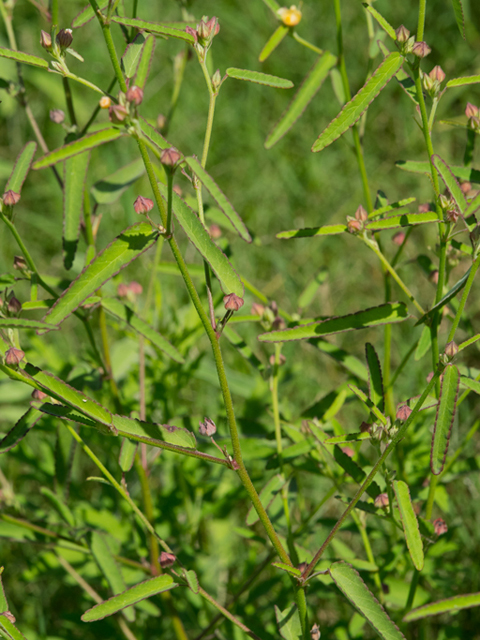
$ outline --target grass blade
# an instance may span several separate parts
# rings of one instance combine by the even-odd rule
[[[295,85],[289,80],[275,76],[255,71],[235,68],[228,68],[226,71],[226,75],[231,78],[247,81],[263,85],[284,89],[292,88]]]
[[[0,442],[0,454],[5,453],[9,451],[19,444],[19,443],[35,425],[42,416],[42,412],[31,407],[17,422],[13,428],[6,434]]]
[[[52,166],[60,162],[76,155],[92,149],[103,144],[113,141],[123,136],[124,132],[120,129],[109,127],[83,137],[71,143],[61,147],[47,154],[38,160],[33,165],[33,169],[37,170]]]
[[[365,617],[374,630],[385,640],[405,640],[405,637],[394,623],[389,617],[382,606],[370,591],[356,570],[348,564],[344,562],[336,562],[330,567],[329,572],[332,578],[337,586],[360,614]]]
[[[455,201],[459,210],[463,215],[467,206],[466,199],[451,169],[440,156],[434,155],[432,158],[433,163],[440,175],[451,195]]]
[[[244,288],[240,278],[223,252],[217,246],[213,241],[205,228],[194,211],[175,193],[173,193],[173,212],[189,239],[203,257],[209,264],[220,283],[222,290],[225,294],[234,293],[240,297],[244,296]],[[164,198],[168,195],[165,185],[158,184]]]
[[[68,270],[72,267],[77,247],[79,236],[81,215],[83,211],[84,191],[89,161],[91,153],[87,152],[75,156],[65,161],[64,170],[63,217],[63,254],[64,266]]]
[[[408,486],[404,481],[394,481],[393,485],[402,522],[406,541],[409,552],[414,565],[417,571],[422,571],[424,564],[424,557],[423,546],[418,523],[412,503]]]
[[[85,612],[80,618],[85,622],[100,620],[144,599],[148,598],[159,593],[170,590],[178,586],[170,575],[164,574],[138,584],[123,592],[93,607]]]
[[[98,204],[112,204],[118,200],[127,188],[145,173],[145,168],[142,159],[140,158],[119,169],[110,175],[98,181],[92,186],[90,191]]]
[[[462,609],[480,606],[480,593],[473,593],[458,596],[435,602],[413,609],[406,614],[403,619],[404,622],[410,622],[430,616],[437,615],[444,613],[454,613]]]
[[[201,165],[196,158],[191,157],[187,157],[185,161],[215,200],[219,207],[230,221],[240,237],[250,244],[252,239],[244,222],[213,179]]]
[[[179,39],[187,42],[192,45],[194,44],[194,40],[193,36],[180,29],[172,27],[164,23],[156,23],[145,21],[140,19],[124,17],[125,16],[113,16],[110,21],[113,22],[163,36]]]
[[[366,83],[354,97],[352,100],[345,105],[339,115],[331,122],[314,143],[311,151],[316,152],[320,151],[332,143],[356,123],[367,109],[370,104],[385,86],[398,71],[403,63],[403,58],[401,54],[397,52],[393,52],[386,57]]]
[[[374,405],[382,412],[384,411],[384,394],[383,381],[380,363],[378,356],[372,344],[366,343],[365,348],[369,374],[369,396]]]
[[[20,194],[24,182],[30,169],[37,147],[36,142],[28,142],[24,147],[18,156],[11,174],[5,187],[5,192],[11,190],[16,193]]]
[[[16,62],[38,67],[45,69],[48,69],[48,62],[45,60],[36,56],[19,51],[12,50],[4,47],[0,47],[0,57],[3,57],[12,60]]]
[[[300,117],[308,105],[314,97],[322,85],[332,67],[336,64],[337,58],[328,52],[324,52],[318,59],[307,75],[293,99],[280,119],[269,133],[265,142],[265,147],[268,149],[275,145],[290,129]]]
[[[102,307],[110,314],[143,336],[159,349],[175,361],[179,363],[184,363],[184,358],[174,346],[144,320],[134,313],[134,311],[127,305],[114,298],[102,298]]]
[[[88,264],[79,275],[62,294],[45,316],[44,321],[58,326],[76,310],[83,302],[106,282],[155,244],[159,234],[147,223],[139,223],[126,229]]]
[[[257,337],[262,342],[285,342],[295,340],[303,340],[331,334],[405,321],[409,316],[405,303],[394,302],[384,304],[351,314],[298,326],[293,328],[265,333]]]
[[[452,0],[452,4],[454,12],[457,25],[461,35],[464,40],[466,40],[465,29],[465,25],[464,14],[461,0]]]
[[[279,45],[288,33],[289,32],[289,28],[283,24],[278,27],[270,37],[267,42],[264,46],[258,58],[260,62],[264,62]]]
[[[156,40],[152,34],[149,34],[145,40],[145,41],[137,67],[136,74],[134,80],[134,84],[142,89],[144,89],[150,70],[155,50]]]
[[[456,411],[456,407],[460,378],[460,374],[458,368],[454,365],[448,365],[445,370],[441,378],[441,384],[440,395],[435,422],[432,440],[431,455],[431,470],[433,474],[438,475],[442,472],[447,454],[451,432]]]

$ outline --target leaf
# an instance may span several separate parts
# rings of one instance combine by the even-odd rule
[[[424,557],[423,546],[418,523],[412,503],[408,486],[404,481],[394,481],[393,485],[402,522],[407,545],[413,563],[417,571],[422,571],[424,566]]]
[[[20,442],[35,425],[42,416],[42,412],[31,407],[16,423],[14,427],[6,434],[0,442],[0,454],[10,451],[13,448]]]
[[[342,224],[338,224],[336,225],[325,225],[320,227],[312,228],[298,229],[281,232],[276,235],[277,238],[282,239],[301,238],[328,235],[334,235],[346,232],[347,226]]]
[[[314,346],[334,359],[346,369],[361,380],[366,381],[369,379],[365,365],[359,359],[333,344],[321,338],[308,340],[309,344]]]
[[[460,380],[461,384],[480,396],[480,382],[474,379],[464,376],[461,376]],[[477,341],[479,338],[479,336],[477,336]],[[459,346],[459,350],[460,352],[460,348]]]
[[[467,208],[465,211],[464,215],[466,219],[470,217],[472,215],[478,212],[480,208],[480,193],[478,193],[468,204]]]
[[[466,40],[464,14],[462,5],[461,0],[452,0],[452,4],[458,28],[463,39]]]
[[[106,143],[116,140],[124,135],[124,131],[113,127],[108,127],[85,136],[73,142],[63,146],[49,153],[42,157],[33,164],[33,169],[37,170],[52,166],[62,161]]]
[[[259,497],[262,504],[266,510],[270,507],[274,500],[281,490],[285,483],[285,478],[281,475],[278,474],[273,476],[265,485],[259,493]],[[247,515],[246,522],[247,526],[251,526],[258,522],[259,517],[253,505],[251,505]]]
[[[127,436],[134,435],[157,438],[167,443],[185,448],[192,449],[196,449],[196,439],[194,434],[185,428],[171,425],[162,425],[144,422],[140,420],[117,415],[113,415],[113,425],[118,431],[119,435]]]
[[[48,62],[45,60],[36,56],[22,52],[9,49],[4,47],[0,47],[0,56],[14,61],[20,63],[22,63],[38,67],[45,69],[48,69]]]
[[[99,620],[111,615],[125,608],[142,600],[162,592],[170,590],[178,586],[170,575],[164,574],[140,583],[121,593],[93,607],[85,612],[81,617],[82,621],[89,622]]]
[[[325,444],[347,444],[353,442],[361,442],[370,439],[371,435],[367,432],[358,432],[354,433],[344,434],[332,437],[324,441]]]
[[[83,8],[72,21],[71,26],[73,28],[78,28],[83,26],[95,17],[95,13],[92,5],[89,4]],[[100,10],[104,9],[109,5],[109,0],[98,1],[97,3]]]
[[[290,574],[298,577],[302,575],[301,571],[295,567],[279,562],[273,562],[272,565],[273,566],[282,570],[285,571]]]
[[[151,124],[147,122],[144,118],[140,117],[139,121],[141,129],[144,135],[155,145],[161,150],[165,149],[172,146]]]
[[[431,328],[426,324],[423,328],[421,336],[419,340],[416,348],[414,357],[415,361],[419,361],[427,352],[431,347]]]
[[[403,622],[411,622],[428,616],[437,615],[444,613],[454,613],[462,609],[480,606],[480,593],[474,593],[470,594],[467,594],[455,596],[447,599],[431,603],[411,610],[403,618]]]
[[[265,142],[265,147],[268,149],[278,142],[290,129],[300,117],[304,111],[321,87],[329,72],[336,63],[337,58],[329,52],[326,52],[319,57],[305,78],[291,102],[282,116],[269,133]]]
[[[90,538],[89,545],[96,562],[107,581],[111,590],[114,595],[120,594],[126,590],[126,585],[124,579],[116,561],[109,547],[106,539],[104,535],[97,531],[93,531]],[[124,614],[127,620],[131,622],[135,621],[135,612],[133,607],[129,607],[124,610]]]
[[[122,16],[112,16],[111,21],[112,22],[135,28],[139,30],[144,30],[151,33],[157,34],[162,36],[171,37],[185,41],[192,45],[194,44],[194,40],[193,36],[182,30],[177,28],[174,28],[164,23],[155,23],[133,18],[130,18]]]
[[[370,343],[366,343],[365,347],[366,351],[366,356],[369,373],[369,396],[374,405],[382,412],[384,411],[384,392],[382,375],[380,363],[378,356],[374,348]]]
[[[184,358],[180,353],[171,343],[140,317],[127,305],[114,298],[102,298],[102,307],[110,314],[142,335],[159,349],[175,361],[179,363],[184,363]]]
[[[446,84],[446,88],[452,88],[459,87],[472,84],[480,83],[480,75],[474,75],[476,76],[471,76],[455,78],[450,80]],[[466,166],[465,169],[469,169]]]
[[[35,142],[28,142],[23,148],[17,158],[11,174],[5,187],[5,192],[11,190],[16,193],[20,194],[24,182],[30,169],[37,146]]]
[[[332,121],[318,138],[312,147],[312,151],[316,152],[320,151],[337,139],[359,120],[370,104],[385,86],[398,71],[403,63],[403,58],[401,54],[397,52],[389,54],[351,101],[346,104],[336,119]]]
[[[127,438],[123,438],[119,456],[119,465],[123,473],[127,473],[132,468],[138,447],[138,442],[131,440]]]
[[[379,12],[366,2],[363,2],[363,7],[371,14],[386,33],[395,41],[398,40],[394,29],[388,22]]]
[[[423,323],[452,300],[464,287],[467,281],[470,274],[471,269],[470,267],[467,271],[444,296],[440,301],[436,304],[425,314],[418,320],[415,326],[419,325]]]
[[[66,160],[64,168],[63,211],[63,252],[64,266],[68,270],[72,267],[78,242],[81,216],[83,212],[84,192],[87,173],[90,157],[90,153],[86,152],[75,156]]]
[[[40,493],[45,496],[54,508],[59,514],[67,524],[70,527],[75,527],[75,520],[73,514],[69,508],[58,495],[46,487],[40,487]]]
[[[67,318],[90,296],[109,280],[155,244],[159,234],[154,231],[149,223],[142,222],[126,229],[88,264],[79,275],[61,295],[45,316],[44,321],[52,324],[59,325]]]
[[[46,331],[51,330],[56,330],[57,327],[41,321],[27,319],[21,318],[0,318],[0,328],[12,328],[17,329],[21,328],[37,330],[42,330]]]
[[[280,5],[275,1],[277,0],[263,0],[263,1],[271,10],[275,15],[278,18],[277,12],[280,7]]]
[[[394,623],[389,617],[382,606],[370,591],[356,570],[355,570],[348,564],[344,562],[336,562],[329,569],[329,573],[337,586],[361,615],[365,617],[374,630],[385,640],[405,640],[405,637]]]
[[[366,228],[371,231],[380,231],[388,229],[401,228],[416,225],[430,223],[439,221],[437,214],[434,212],[429,211],[424,213],[408,213],[397,215],[387,216],[383,218],[376,219],[366,223]]]
[[[288,33],[290,28],[282,24],[278,26],[278,27],[270,37],[267,42],[264,46],[258,58],[260,62],[264,62],[279,45]]]
[[[252,239],[244,222],[213,179],[202,166],[195,157],[187,157],[185,160],[187,164],[206,188],[211,195],[215,200],[220,208],[230,221],[240,237],[250,244]]]
[[[387,419],[371,400],[366,395],[363,391],[351,383],[347,385],[351,391],[357,396],[364,405],[382,424],[387,425]]]
[[[17,640],[26,640],[25,636],[20,632],[8,618],[4,615],[0,615],[0,630],[2,629],[7,633],[8,639]]]
[[[198,594],[200,589],[199,584],[199,582],[196,574],[195,571],[191,570],[188,571],[184,570],[184,576],[187,582],[189,587],[193,593]]]
[[[194,211],[174,192],[173,195],[173,212],[189,239],[203,257],[209,264],[212,270],[220,282],[222,290],[225,294],[234,293],[240,297],[244,296],[244,288],[240,278],[225,255],[212,240],[204,226]],[[158,184],[164,198],[168,197],[165,185]]]
[[[303,637],[300,618],[296,604],[292,604],[282,612],[275,604],[275,614],[280,635],[285,640],[302,640]]]
[[[2,579],[0,573],[0,613],[8,612],[9,608],[4,589]]]
[[[71,432],[64,427],[63,423],[58,421],[54,453],[55,467],[55,492],[65,500],[68,499],[68,494],[72,473],[75,452],[77,443]],[[42,403],[39,410],[42,411],[44,406]]]
[[[145,87],[146,82],[148,78],[155,50],[156,40],[152,34],[149,34],[145,40],[145,41],[137,67],[136,74],[134,80],[135,85],[139,87],[143,90]]]
[[[454,365],[447,365],[441,379],[441,383],[440,396],[436,416],[432,441],[430,465],[433,474],[438,475],[442,472],[447,454],[451,432],[456,410],[456,405],[458,394],[460,376],[458,368]]]
[[[456,178],[465,181],[476,183],[480,183],[480,171],[469,167],[450,166],[450,169]],[[397,161],[395,164],[397,168],[407,171],[417,173],[425,173],[430,175],[430,164],[425,161]]]
[[[354,313],[294,327],[294,328],[270,332],[259,335],[258,339],[262,342],[282,342],[309,339],[331,334],[405,321],[409,316],[406,305],[399,302],[391,302]]]
[[[437,170],[440,174],[444,182],[455,202],[461,214],[464,214],[467,206],[466,198],[454,176],[450,168],[440,156],[436,155],[432,155],[432,161]]]
[[[145,173],[145,167],[142,159],[140,158],[122,167],[110,175],[98,181],[91,187],[90,191],[98,204],[111,204],[117,201],[129,186],[132,184]]]
[[[122,67],[126,77],[130,79],[135,75],[137,68],[146,39],[140,31],[131,42],[127,46],[121,60]]]
[[[255,71],[235,68],[227,68],[226,75],[231,78],[247,81],[276,88],[286,89],[294,87],[293,83],[289,80],[275,76]]]

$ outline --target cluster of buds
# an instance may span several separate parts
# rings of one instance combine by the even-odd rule
[[[128,122],[129,117],[143,101],[144,93],[142,89],[136,85],[132,85],[127,89],[126,93],[119,91],[117,103],[113,103],[109,96],[103,96],[99,102],[100,107],[104,109],[108,109],[109,117],[110,121],[114,124],[122,124]]]
[[[440,201],[440,205],[442,209],[444,214],[444,218],[445,222],[451,223],[455,224],[460,216],[460,211],[459,211],[455,201],[452,197],[448,197],[442,194],[439,199]]]
[[[255,302],[252,306],[251,311],[253,315],[258,315],[261,319],[261,324],[266,331],[281,330],[286,328],[285,320],[279,315],[277,302],[273,301],[266,307],[263,305]]]
[[[366,211],[361,204],[357,209],[354,217],[347,216],[347,232],[354,234],[358,234],[364,231],[365,227],[365,223],[368,219],[368,215]]]
[[[28,266],[26,261],[24,257],[22,256],[14,256],[13,267],[16,270],[18,270],[22,272],[28,270]]]
[[[298,25],[302,18],[302,14],[301,10],[294,5],[291,5],[290,8],[283,7],[277,10],[277,15],[284,25],[289,27],[293,27]]]
[[[401,25],[401,26],[397,28],[395,32],[396,36],[396,40],[399,46],[400,52],[404,55],[411,53],[415,42],[415,36],[410,36],[410,32],[405,26]]]
[[[445,73],[439,65],[436,65],[430,72],[429,74],[423,74],[422,78],[423,86],[425,90],[432,98],[436,98],[440,94],[442,82],[445,80]]]
[[[468,126],[477,133],[480,132],[480,109],[476,106],[471,103],[467,103],[465,111],[465,115],[467,116],[468,120]]]
[[[389,444],[396,435],[398,431],[398,426],[397,421],[392,425],[389,417],[387,417],[387,422],[384,424],[377,422],[373,423],[370,428],[369,431],[373,440],[384,443]]]
[[[42,30],[41,32],[40,41],[41,46],[47,51],[53,55],[57,56],[59,55],[64,56],[65,52],[69,50],[73,41],[73,33],[71,29],[67,28],[68,29],[61,29],[56,36],[54,43],[52,40],[52,36],[48,33]]]
[[[203,60],[211,45],[214,37],[219,33],[220,28],[217,17],[208,18],[208,16],[203,16],[201,21],[196,26],[196,30],[188,26],[186,27],[185,32],[194,37],[194,46],[200,58]]]

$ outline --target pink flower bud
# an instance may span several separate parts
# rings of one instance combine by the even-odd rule
[[[226,310],[230,310],[235,311],[239,310],[244,304],[244,300],[240,297],[233,293],[226,295],[223,299]]]
[[[403,243],[405,239],[405,235],[407,235],[403,232],[399,231],[400,232],[395,233],[393,237],[392,236],[392,240],[397,246],[401,246]]]
[[[403,25],[402,25],[395,30],[396,38],[399,43],[405,43],[408,39],[410,36],[410,31]]]
[[[143,90],[139,86],[134,85],[127,90],[126,96],[126,100],[129,102],[135,103],[137,106],[141,104],[143,100],[144,94]]]
[[[210,437],[214,435],[216,433],[217,429],[215,423],[209,418],[205,418],[203,424],[200,420],[199,425],[199,432],[201,435]]]
[[[27,268],[27,264],[25,258],[22,256],[14,256],[13,268],[17,270],[24,270]]]
[[[22,305],[20,301],[13,295],[12,295],[8,302],[7,308],[10,315],[18,315],[22,309]]]
[[[286,363],[286,358],[284,354],[280,354],[279,362],[279,366],[281,366]],[[272,354],[269,359],[270,364],[273,366],[274,366],[276,362],[276,358],[274,354]]]
[[[17,193],[12,190],[9,190],[4,193],[3,198],[3,203],[8,206],[13,206],[18,203],[21,197],[20,194]]]
[[[442,68],[438,65],[436,65],[431,71],[428,76],[433,80],[439,83],[443,82],[446,76]]]
[[[429,277],[430,282],[433,284],[437,285],[438,283],[439,274],[438,270],[434,270],[430,272]]]
[[[25,354],[22,350],[11,347],[5,354],[5,364],[10,367],[16,367],[24,358]]]
[[[471,103],[467,103],[466,109],[465,110],[465,114],[468,118],[477,117],[480,115],[480,111],[479,108]]]
[[[389,504],[388,494],[386,493],[381,493],[375,498],[374,502],[374,506],[377,508],[384,508],[388,506]]]
[[[355,213],[355,219],[361,222],[365,222],[368,218],[368,216],[367,212],[361,204],[357,209]]]
[[[181,158],[180,152],[174,147],[171,147],[163,150],[161,155],[160,160],[163,165],[168,167],[175,168]]]
[[[412,413],[412,409],[406,404],[401,404],[397,407],[396,418],[396,419],[403,422],[406,421],[411,414]]]
[[[134,209],[136,213],[140,215],[145,214],[152,210],[154,205],[153,201],[150,199],[142,196],[138,196],[134,203]]]
[[[128,114],[127,109],[123,106],[119,104],[114,104],[109,107],[109,117],[112,123],[116,124],[120,124],[124,121]]]
[[[34,389],[34,390],[31,395],[31,396],[34,400],[38,400],[41,401],[47,398],[48,397],[47,394],[42,391],[38,389]]]
[[[56,37],[56,41],[62,50],[69,48],[73,41],[73,35],[72,30],[67,28],[60,30]]]
[[[264,305],[263,305],[259,303],[253,303],[251,309],[251,313],[254,315],[263,316],[265,309]]]
[[[117,288],[117,295],[120,297],[127,297],[129,290],[129,288],[127,284],[125,283],[120,283]]]
[[[216,224],[211,224],[208,230],[209,236],[213,239],[217,239],[221,237],[222,236],[222,232],[220,227]]]
[[[427,56],[431,53],[431,49],[425,41],[421,41],[419,42],[415,42],[412,49],[412,53],[416,56],[420,58],[423,58]]]
[[[319,626],[315,623],[310,630],[311,640],[320,640],[321,636],[321,634]]]
[[[42,30],[41,33],[40,45],[46,50],[50,52],[52,47],[52,42],[50,34]]]
[[[54,110],[50,110],[49,115],[51,121],[56,124],[60,124],[64,122],[65,118],[65,116],[64,112],[60,109],[52,109]]]
[[[445,347],[444,353],[450,360],[454,358],[458,353],[459,349],[457,344],[453,341],[447,343]]]
[[[166,115],[160,114],[157,117],[156,124],[157,128],[161,131],[163,130],[166,124],[167,120],[165,116]]]
[[[419,205],[418,210],[420,213],[424,213],[430,211],[430,203],[423,203]]]
[[[463,194],[466,195],[472,190],[472,184],[469,182],[462,182],[460,186]]]
[[[196,30],[189,26],[188,25],[185,29],[185,32],[188,34],[193,36],[195,43],[199,42],[198,41],[198,35]]]
[[[171,567],[176,561],[176,557],[174,554],[163,551],[162,551],[159,557],[159,562],[162,569]]]
[[[363,421],[360,426],[359,428],[361,433],[370,432],[371,430],[372,424],[367,422]]]
[[[441,518],[437,518],[437,519],[433,521],[434,530],[436,535],[439,536],[444,534],[448,531],[448,527],[445,521]]]
[[[362,231],[363,226],[361,222],[359,220],[350,218],[351,219],[347,219],[347,231],[352,234],[356,234]]]
[[[141,295],[143,291],[143,288],[140,283],[136,282],[137,281],[132,281],[129,286],[128,288],[130,293],[134,295],[135,296]]]
[[[350,447],[346,446],[347,447],[342,447],[342,450],[344,454],[351,458],[353,458],[355,454],[355,452]]]

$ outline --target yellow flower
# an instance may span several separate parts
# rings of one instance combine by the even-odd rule
[[[284,25],[291,27],[298,25],[302,17],[301,11],[295,5],[291,5],[289,9],[285,7],[278,10],[278,14]]]
[[[104,96],[100,99],[99,104],[102,109],[107,109],[110,107],[111,103],[111,99],[107,96]]]

